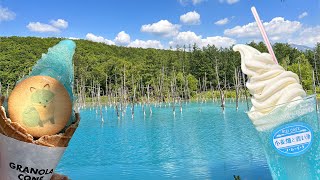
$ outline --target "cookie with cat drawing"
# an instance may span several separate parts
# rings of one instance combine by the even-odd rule
[[[8,109],[11,121],[18,123],[27,130],[28,133],[35,137],[40,137],[44,135],[51,135],[59,133],[66,125],[70,118],[72,111],[72,103],[69,95],[66,89],[60,82],[55,79],[48,76],[32,76],[18,83],[11,93],[9,97],[8,104]]]

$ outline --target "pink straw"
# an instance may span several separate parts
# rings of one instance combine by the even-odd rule
[[[266,45],[268,50],[272,57],[275,63],[278,64],[278,62],[273,50],[270,42],[267,35],[263,25],[261,21],[257,12],[256,8],[254,6],[250,8],[252,9],[251,10],[254,17],[257,23],[259,29]]]

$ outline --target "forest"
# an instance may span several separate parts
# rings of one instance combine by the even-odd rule
[[[213,98],[221,93],[230,94],[229,96],[238,96],[239,91],[238,88],[242,91],[246,77],[241,73],[240,64],[240,53],[233,52],[232,48],[218,48],[212,45],[200,48],[195,44],[173,47],[167,50],[134,48],[110,45],[84,40],[75,40],[77,47],[74,57],[75,77],[74,91],[84,99],[95,96],[102,96],[123,97],[125,101],[138,101],[144,98],[160,101],[166,101],[172,99],[189,99],[197,97],[202,94],[206,94],[205,96],[211,93]],[[10,93],[16,82],[31,71],[33,65],[40,59],[42,54],[47,52],[48,48],[58,43],[62,38],[17,37],[14,36],[10,37],[0,37],[0,73],[1,91],[3,94]],[[298,74],[305,89],[311,91],[319,84],[320,72],[318,72],[320,65],[320,43],[316,44],[313,50],[300,51],[292,47],[288,44],[280,43],[274,43],[273,48],[279,62],[285,69],[290,70]],[[267,52],[266,46],[261,42],[252,42],[248,44],[262,52]]]

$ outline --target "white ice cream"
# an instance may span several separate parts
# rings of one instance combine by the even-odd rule
[[[241,66],[242,72],[248,76],[248,81],[246,85],[252,95],[251,101],[253,106],[248,114],[253,123],[274,110],[276,105],[287,103],[296,100],[301,99],[306,96],[306,92],[303,89],[299,82],[299,77],[294,73],[290,71],[287,71],[282,67],[274,62],[272,56],[267,53],[261,53],[257,50],[247,45],[238,44],[240,45],[234,45],[233,50],[235,51],[239,51],[241,55]]]

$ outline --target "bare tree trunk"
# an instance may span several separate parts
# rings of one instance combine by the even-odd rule
[[[9,97],[9,93],[10,85],[9,83],[7,84],[6,97]]]
[[[316,50],[314,53],[314,61],[315,71],[315,75],[316,79],[315,77],[316,83],[316,85],[319,85],[318,74],[317,68],[316,57]]]
[[[148,83],[147,88],[147,101],[149,108],[150,114],[152,114],[152,109],[150,103],[150,86]]]
[[[238,111],[239,97],[239,86],[238,75],[237,68],[235,68],[235,83],[236,97],[236,108]]]
[[[224,111],[225,105],[224,93],[221,88],[220,83],[218,69],[217,58],[216,60],[216,65],[215,67],[217,80],[218,82],[218,87],[220,94],[220,98],[222,110]]]
[[[105,86],[105,95],[108,96],[108,75],[106,72]]]
[[[186,82],[187,94],[187,98],[190,102],[191,96],[191,95],[188,83],[189,83],[187,78],[186,77]],[[186,102],[187,102],[187,101],[186,100]]]
[[[313,90],[315,95],[317,95],[316,89],[315,78],[315,73],[313,70],[312,73],[313,77],[312,75],[313,81]],[[316,104],[316,109],[318,112],[318,104],[317,102]],[[316,103],[317,101],[317,99],[316,97]]]
[[[132,83],[133,95],[131,99],[131,114],[133,120],[134,117],[134,111],[135,101],[135,97],[136,89],[134,81],[133,75],[132,73],[131,81],[132,79]]]
[[[172,101],[172,106],[173,112],[175,115],[175,100],[174,87],[172,80],[171,83],[171,87]]]
[[[127,91],[126,84],[126,68],[124,64],[123,77],[123,97],[125,105],[127,104],[127,94],[126,89]]]
[[[119,92],[115,91],[115,98],[116,96],[115,104],[116,112],[118,119],[119,121],[120,119],[120,117],[118,103],[118,93]]]
[[[224,75],[224,86],[223,91],[224,89],[224,95],[225,97],[224,98],[226,102],[227,96],[227,87],[226,76],[226,72]]]
[[[245,94],[245,98],[247,105],[247,109],[249,112],[249,104],[247,94],[247,89],[244,84]],[[245,75],[246,74],[242,73],[243,82],[245,85],[246,80],[245,82]]]
[[[98,104],[100,112],[101,122],[102,126],[104,123],[103,113],[102,110],[101,97],[100,98],[101,94],[100,85],[99,83],[97,86],[97,92]]]

